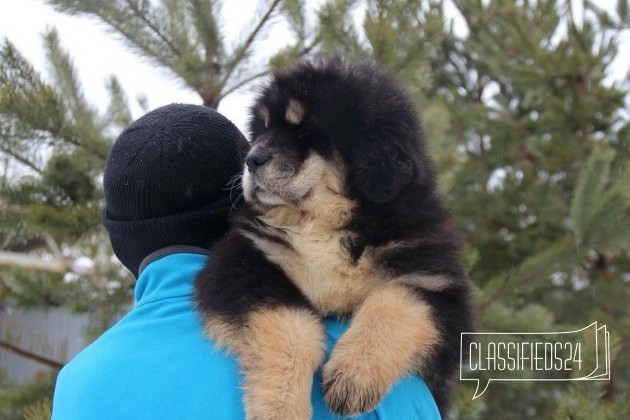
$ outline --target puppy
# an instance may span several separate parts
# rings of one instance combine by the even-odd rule
[[[462,244],[437,193],[434,167],[427,153],[416,111],[402,89],[372,62],[352,63],[338,57],[313,59],[274,74],[253,105],[250,124],[252,143],[241,183],[246,203],[233,220],[231,230],[215,247],[211,261],[196,279],[196,300],[207,334],[238,357],[244,380],[244,402],[248,419],[306,419],[312,415],[310,400],[313,375],[324,360],[325,337],[321,319],[326,316],[351,317],[350,325],[322,369],[325,401],[333,412],[346,416],[372,411],[394,383],[414,371],[424,378],[444,416],[460,359],[460,332],[474,330],[467,278],[459,258]]]

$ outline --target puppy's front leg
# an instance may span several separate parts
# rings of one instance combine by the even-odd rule
[[[260,309],[250,315],[247,324],[245,347],[242,354],[239,358],[242,364],[244,377],[245,405],[248,419],[285,419],[289,420],[310,419],[312,414],[310,398],[314,372],[322,362],[324,354],[324,332],[320,321],[310,310],[293,308]]]
[[[354,415],[372,410],[381,400],[390,387],[413,370],[417,363],[417,358],[429,353],[439,342],[439,333],[434,323],[429,305],[421,301],[408,287],[398,284],[389,284],[382,289],[368,296],[356,313],[349,328],[336,345],[329,361],[324,368],[324,381],[323,386],[326,403],[333,412],[346,416]]]
[[[247,419],[282,420],[294,420],[311,419],[312,411],[310,398],[314,373],[321,364],[324,356],[325,338],[321,321],[310,309],[289,307],[259,309],[247,315],[245,325],[237,326],[215,321],[206,322],[206,332],[236,354],[239,361],[244,381],[244,401]]]
[[[310,399],[314,372],[323,360],[325,341],[324,331],[321,321],[301,292],[275,264],[270,263],[252,241],[237,231],[231,231],[215,246],[213,258],[196,279],[195,300],[207,334],[215,340],[215,344],[227,347],[238,359],[244,382],[244,402],[247,419],[294,420],[309,419],[312,411]]]

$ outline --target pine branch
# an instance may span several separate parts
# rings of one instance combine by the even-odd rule
[[[599,208],[604,207],[604,192],[606,185],[609,181],[609,176],[611,165],[615,155],[613,149],[595,148],[583,168],[578,178],[571,203],[570,214],[571,225],[576,237],[576,243],[579,244],[584,237],[591,221]],[[599,207],[592,204],[599,203]]]
[[[144,56],[168,68],[174,73],[183,78],[187,84],[191,82],[181,75],[177,68],[177,60],[178,54],[171,54],[179,51],[176,46],[174,52],[172,43],[161,30],[157,29],[158,35],[153,32],[158,26],[152,22],[147,25],[148,18],[135,15],[140,12],[140,7],[135,7],[136,12],[130,11],[126,5],[130,0],[111,2],[113,1],[94,0],[90,1],[82,0],[44,0],[58,11],[75,15],[84,15],[96,17],[121,35],[128,43],[134,49]]]
[[[252,75],[241,80],[234,85],[227,88],[223,90],[221,94],[220,99],[224,98],[235,91],[259,78],[263,77],[269,74],[270,70],[266,69],[256,73]]]
[[[102,149],[87,145],[79,140],[80,136],[77,136],[76,133],[72,132],[73,127],[59,127],[59,129],[51,130],[50,129],[50,133],[64,142],[71,145],[84,150],[92,154],[104,162],[107,158],[108,154],[109,145],[104,145]]]
[[[222,99],[226,97],[230,94],[248,84],[260,78],[268,75],[271,73],[271,69],[266,69],[255,73],[242,79],[231,86],[224,89],[221,94],[220,99]],[[310,44],[305,46],[297,52],[294,52],[295,57],[301,57],[308,54],[314,50],[319,43],[318,39],[314,39]]]
[[[126,0],[126,4],[136,17],[141,21],[161,40],[165,43],[176,56],[180,57],[182,54],[180,50],[173,43],[160,29],[155,23],[150,21],[145,13],[142,12],[135,1],[131,0]]]
[[[223,60],[222,53],[222,49],[221,34],[215,16],[216,1],[187,0],[190,5],[193,23],[196,29],[196,32],[204,48],[205,58],[205,63],[208,70],[215,70],[218,74],[221,70],[221,65]]]
[[[348,52],[357,57],[369,56],[366,50],[363,46],[359,38],[352,21],[348,16],[350,11],[357,4],[357,0],[334,0],[323,3],[320,9],[316,12],[318,20],[318,29],[317,38],[324,48],[330,51],[342,50]]]
[[[43,171],[31,161],[8,148],[1,144],[0,145],[0,152],[11,157],[20,163],[35,171],[37,173],[41,175]]]
[[[132,122],[132,117],[127,98],[117,78],[112,75],[107,82],[106,87],[110,96],[110,102],[102,124],[102,128],[112,125],[123,128]]]
[[[251,46],[260,32],[263,28],[279,5],[282,0],[274,0],[263,15],[257,24],[242,44],[236,48],[233,56],[226,65],[224,74],[219,84],[219,89],[223,88],[236,68],[247,55]]]
[[[492,303],[499,300],[507,294],[516,290],[525,284],[532,286],[535,284],[546,280],[546,276],[557,270],[557,265],[567,265],[576,261],[577,257],[573,250],[573,240],[572,235],[566,235],[535,255],[527,259],[517,267],[512,269],[507,273],[503,273],[495,277],[489,281],[482,291],[483,299],[478,306],[479,310],[483,311]]]
[[[305,9],[305,5],[303,0],[284,0],[282,3],[282,10],[286,16],[292,30],[297,37],[298,45],[303,44],[307,36]]]
[[[55,86],[61,94],[61,98],[65,101],[72,112],[75,122],[88,120],[93,120],[95,115],[95,111],[89,107],[82,91],[78,78],[78,73],[68,53],[62,49],[58,33],[55,28],[48,28],[43,36],[49,68],[49,72],[53,75]]]
[[[60,141],[70,144],[86,151],[103,161],[106,159],[110,142],[95,131],[94,115],[81,98],[78,82],[72,78],[73,68],[64,52],[55,45],[54,35],[49,46],[56,57],[50,57],[52,61],[51,65],[65,67],[65,69],[58,68],[60,79],[65,78],[67,86],[66,92],[60,93],[53,87],[43,82],[35,69],[17,50],[9,41],[5,40],[0,49],[0,113],[5,117],[13,118],[29,130],[33,137],[43,137],[42,132],[49,134],[47,138],[49,144]],[[69,108],[67,95],[71,96],[76,93],[78,102],[74,110]],[[69,121],[69,113],[76,111],[76,121]]]
[[[59,369],[63,368],[64,364],[52,359],[42,356],[38,355],[34,353],[20,348],[4,340],[0,339],[0,349],[8,351],[12,353],[20,356],[40,363],[55,369]]]
[[[181,26],[192,25],[186,18],[184,22],[176,22],[172,19],[178,19],[169,14],[169,5],[173,7],[173,2],[167,2],[166,10],[153,7],[150,2],[134,0],[121,0],[113,2],[100,0],[85,1],[73,0],[45,0],[50,4],[54,6],[56,10],[72,14],[94,16],[106,24],[123,38],[129,46],[145,57],[168,69],[202,97],[205,103],[214,103],[215,108],[218,104],[215,99],[218,91],[213,80],[217,68],[206,66],[193,45],[189,41],[185,31]],[[167,21],[171,19],[171,33],[158,20],[163,17]],[[178,11],[177,16],[186,17]],[[216,51],[220,50],[220,45],[216,45]]]
[[[210,0],[162,0],[162,7],[155,6],[154,3],[136,0],[120,0],[113,2],[98,0],[85,1],[73,0],[45,0],[59,11],[74,14],[95,16],[123,36],[128,43],[146,57],[157,62],[170,70],[201,96],[205,106],[216,108],[223,97],[267,73],[262,71],[242,77],[236,74],[247,60],[254,44],[261,36],[262,32],[282,5],[284,0],[274,0],[266,3],[262,14],[256,20],[242,42],[233,49],[227,58],[224,53],[220,30],[216,18],[217,2]],[[293,0],[290,15],[292,24],[301,25],[299,15],[304,14],[299,1]],[[188,27],[194,28],[193,35],[189,33]],[[298,45],[304,41],[299,39]]]

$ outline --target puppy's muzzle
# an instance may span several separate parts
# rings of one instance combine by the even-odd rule
[[[245,161],[248,168],[249,172],[255,174],[260,168],[266,164],[271,160],[271,156],[269,154],[262,152],[250,152],[246,157]]]

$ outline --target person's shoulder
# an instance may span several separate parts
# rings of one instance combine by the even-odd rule
[[[62,389],[66,386],[70,386],[75,390],[80,390],[85,389],[90,384],[94,384],[98,382],[98,378],[102,376],[107,376],[107,370],[105,366],[112,366],[113,362],[116,357],[117,352],[113,351],[108,335],[109,332],[107,332],[82,350],[65,365],[61,370],[57,378],[56,391]]]
[[[101,345],[98,340],[84,349],[62,368],[57,377],[54,394],[53,407],[53,420],[62,419],[80,418],[90,401],[100,392],[102,385],[108,382],[105,374],[107,363],[104,352],[100,349]]]
[[[188,326],[191,321],[177,317],[176,321],[154,320],[157,327],[148,322],[142,323],[131,313],[81,352],[62,369],[57,379],[53,407],[53,419],[114,418],[126,419],[145,418],[155,419],[220,417],[228,419],[242,418],[241,394],[236,362],[222,351],[212,347],[211,343],[203,337],[200,329]]]

